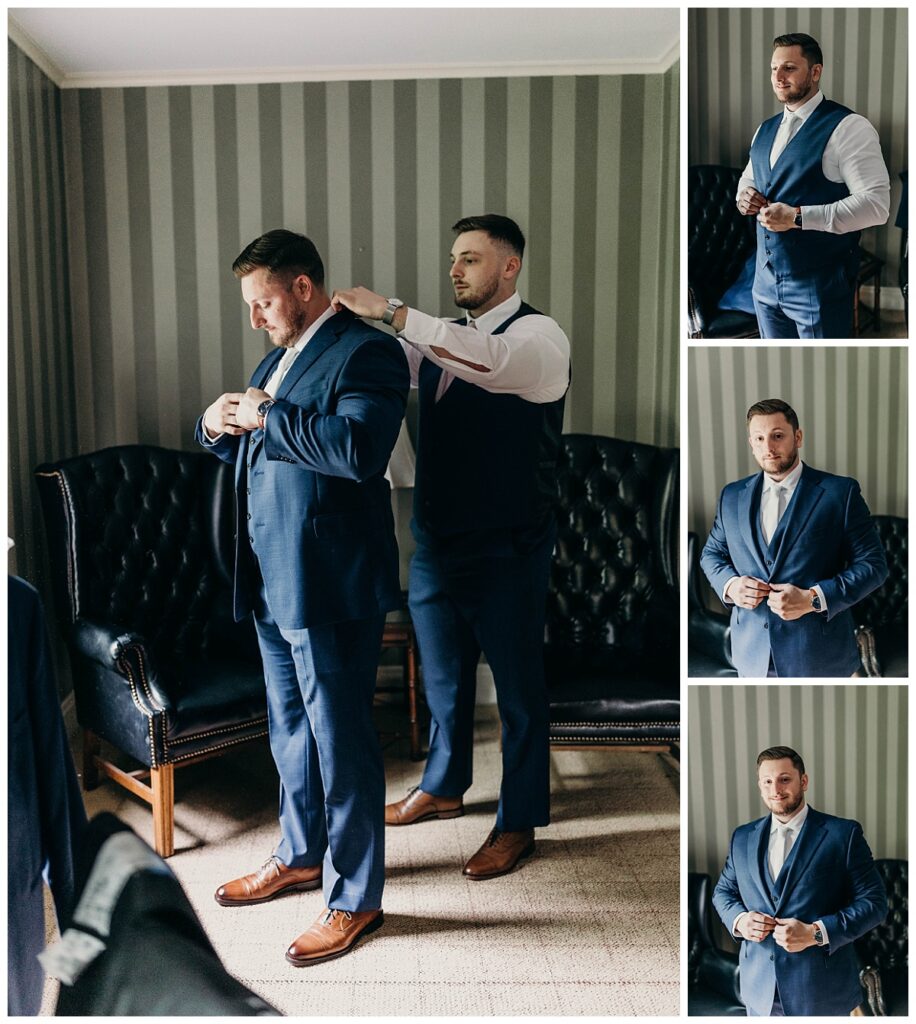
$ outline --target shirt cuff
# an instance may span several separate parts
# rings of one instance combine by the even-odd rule
[[[750,912],[744,911],[739,913],[734,920],[732,927],[732,933],[734,937],[741,938],[742,936],[738,930],[737,926],[740,920]]]
[[[826,217],[825,213],[826,207],[823,205],[814,205],[810,206],[801,206],[802,230],[812,230],[827,231]]]
[[[212,437],[204,424],[201,424],[201,430],[203,437],[203,443],[206,445],[215,445],[225,434],[222,432]]]
[[[726,596],[726,591],[732,582],[740,578],[737,574],[727,580],[723,587],[722,594],[722,600],[724,604],[732,605],[736,602]]]

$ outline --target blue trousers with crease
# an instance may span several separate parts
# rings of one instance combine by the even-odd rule
[[[384,810],[385,786],[382,753],[371,716],[384,616],[295,630],[279,629],[263,599],[255,621],[266,681],[271,751],[280,776],[280,842],[275,853],[285,865],[295,867],[323,864],[323,886],[327,908],[361,912],[380,908],[384,881]]]

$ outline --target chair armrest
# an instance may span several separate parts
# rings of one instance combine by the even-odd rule
[[[137,633],[119,631],[117,627],[104,625],[81,618],[71,628],[70,635],[75,652],[111,673],[122,677],[130,685],[136,697],[144,706],[144,711],[155,712],[170,710],[174,704],[159,684],[157,672],[152,664],[145,639]]]
[[[863,625],[856,628],[855,635],[861,662],[865,670],[867,677],[881,677],[882,673],[877,655],[875,635],[871,626]]]
[[[869,1006],[872,1016],[888,1016],[883,996],[880,974],[875,966],[866,966],[860,970],[859,975],[860,983],[866,992]]]
[[[690,647],[707,656],[726,665],[732,665],[729,638],[729,618],[705,609],[692,609],[688,617],[688,643]]]
[[[705,949],[701,955],[697,970],[697,982],[742,1006],[739,985],[738,955],[715,949]]]
[[[704,337],[705,322],[705,318],[697,300],[697,294],[692,285],[688,281],[688,331],[690,339],[700,339]]]

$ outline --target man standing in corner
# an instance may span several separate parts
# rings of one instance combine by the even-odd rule
[[[440,320],[360,287],[333,293],[333,305],[392,325],[402,339],[419,393],[418,447],[413,530],[418,545],[410,569],[410,607],[423,661],[425,693],[432,717],[429,755],[422,782],[404,799],[386,807],[386,824],[402,825],[463,814],[463,795],[471,785],[477,664],[482,650],[493,672],[502,725],[502,781],[495,828],[463,869],[468,878],[481,881],[506,874],[534,850],[534,828],[549,823],[548,705],[543,668],[543,633],[549,565],[555,539],[555,474],[570,367],[569,341],[555,321],[523,302],[516,291],[526,241],[517,224],[505,216],[489,214],[462,219],[454,227],[450,275],[457,305],[468,313],[458,321]]]
[[[235,468],[237,523],[234,608],[237,621],[253,612],[265,673],[271,749],[280,777],[280,844],[260,870],[220,886],[214,897],[220,905],[234,907],[262,903],[291,890],[324,888],[326,910],[288,949],[285,958],[296,967],[338,958],[382,923],[381,899],[384,880],[384,777],[382,757],[371,714],[385,613],[400,605],[398,558],[388,484],[383,476],[405,411],[410,374],[402,351],[392,338],[329,303],[321,257],[308,237],[276,229],[250,243],[233,264],[254,329],[265,329],[275,347],[258,366],[245,393],[222,394],[197,422],[197,441]]]
[[[713,903],[729,934],[744,941],[740,956],[740,992],[749,1016],[847,1016],[861,1003],[862,991],[854,941],[881,923],[888,912],[885,890],[859,823],[819,812],[805,803],[808,779],[802,757],[792,748],[777,745],[760,752],[756,763],[759,794],[771,814],[739,827],[733,834],[726,863],[713,893]]]
[[[716,594],[731,611],[732,660],[741,677],[841,677],[856,674],[859,658],[851,607],[881,585],[889,573],[880,539],[856,480],[819,471],[801,461],[799,453],[804,438],[795,411],[780,398],[756,402],[747,412],[748,443],[762,472],[725,486],[720,497],[714,523],[699,562]]]
[[[853,305],[859,262],[859,239],[862,229],[887,223],[891,189],[876,130],[864,117],[823,96],[818,86],[823,70],[823,56],[817,41],[802,32],[776,37],[771,64],[772,88],[785,110],[762,123],[754,135],[748,164],[739,182],[736,200],[740,212],[757,218],[757,255],[753,297],[761,338],[851,338]]]

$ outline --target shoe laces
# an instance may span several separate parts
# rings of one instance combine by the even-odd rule
[[[352,913],[348,911],[344,911],[336,909],[329,909],[322,921],[322,924],[326,925],[332,922],[337,915],[342,914],[350,921],[352,921]]]
[[[503,837],[505,833],[501,831],[498,827],[494,827],[489,835],[486,843],[487,847],[492,847],[498,844]]]
[[[276,855],[271,855],[268,859],[256,872],[256,878],[258,882],[262,882],[273,874],[279,875],[281,862]]]

